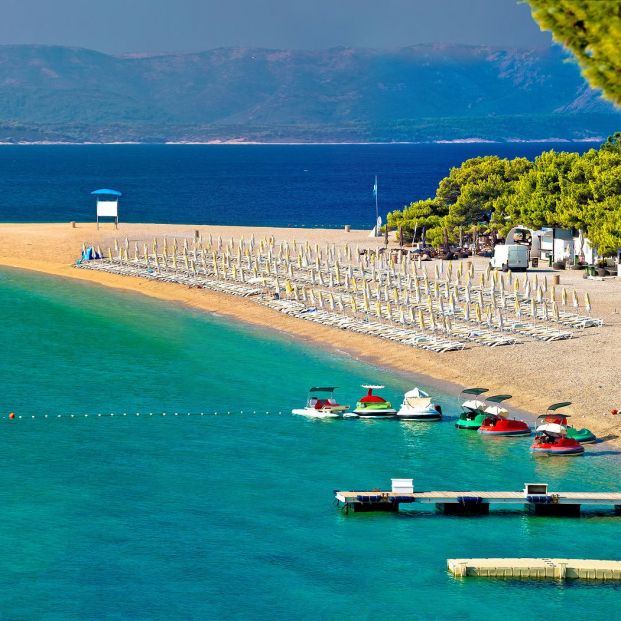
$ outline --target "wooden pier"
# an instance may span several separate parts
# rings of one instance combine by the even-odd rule
[[[471,559],[447,559],[448,570],[456,577],[467,577],[471,576],[501,578],[552,579],[559,580],[572,579],[607,580],[621,580],[621,561],[615,560],[599,560],[544,558],[475,558]]]
[[[518,507],[537,515],[560,516],[580,516],[581,506],[593,506],[611,508],[617,515],[621,515],[621,492],[551,492],[546,483],[526,483],[522,491],[414,491],[412,479],[393,479],[392,491],[375,490],[367,491],[335,491],[335,500],[347,510],[351,509],[355,512],[397,512],[402,505],[435,505],[437,512],[452,515],[488,514],[491,505]]]

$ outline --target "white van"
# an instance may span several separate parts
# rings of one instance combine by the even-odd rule
[[[494,247],[494,254],[490,262],[492,269],[500,269],[504,271],[510,269],[513,271],[527,271],[529,260],[529,250],[527,246],[518,244],[508,245],[499,244]]]

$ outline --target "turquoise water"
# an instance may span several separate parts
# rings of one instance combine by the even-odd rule
[[[480,518],[455,518],[422,513],[347,515],[332,506],[333,489],[387,487],[390,477],[413,476],[420,489],[459,487],[520,489],[525,481],[547,481],[554,487],[593,489],[618,488],[619,458],[610,446],[590,447],[586,457],[562,460],[531,458],[527,439],[496,440],[455,430],[450,422],[429,425],[391,421],[310,421],[285,413],[303,401],[309,384],[335,382],[345,402],[355,401],[363,381],[382,382],[394,402],[410,383],[377,369],[267,333],[136,296],[10,271],[0,272],[3,354],[0,360],[2,458],[0,541],[1,618],[18,620],[357,619],[550,619],[569,612],[572,619],[613,619],[620,600],[621,586],[454,579],[445,570],[446,558],[464,556],[553,556],[621,558],[620,519],[595,513],[579,519],[550,519],[503,512]],[[204,417],[27,418],[9,423],[4,415],[11,410],[22,416],[79,412],[220,412]],[[438,394],[446,412],[456,414],[456,398]]]

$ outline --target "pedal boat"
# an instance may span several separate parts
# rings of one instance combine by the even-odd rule
[[[538,455],[554,455],[559,456],[578,455],[584,453],[584,447],[577,441],[568,437],[566,428],[562,425],[555,423],[545,423],[537,427],[534,441],[530,448],[531,453]]]
[[[404,420],[435,421],[442,419],[442,410],[440,405],[433,403],[430,395],[418,388],[414,388],[404,394],[404,399],[397,414],[397,418]]]
[[[568,424],[569,415],[561,413],[557,413],[557,410],[571,405],[571,402],[563,402],[553,404],[549,407],[545,414],[541,415],[537,418],[538,426],[549,423],[561,425],[566,428],[566,438],[575,440],[582,444],[597,442],[597,437],[587,428],[576,429]]]
[[[525,436],[531,434],[531,429],[526,422],[513,418],[508,418],[508,411],[500,405],[493,405],[486,407],[485,411],[487,415],[478,430],[479,434],[490,436]],[[487,399],[488,402],[492,402],[499,403],[512,397],[510,395],[498,395]]]
[[[461,394],[473,395],[475,397],[467,400],[462,403],[462,412],[457,420],[455,424],[456,428],[477,431],[488,414],[485,413],[486,403],[482,400],[475,398],[488,391],[486,388],[466,388]]]
[[[316,418],[338,418],[343,417],[349,408],[349,406],[339,404],[334,398],[334,393],[337,387],[311,387],[308,395],[306,407],[291,410],[293,414],[306,416]]]
[[[362,418],[391,418],[395,416],[397,412],[390,403],[380,396],[373,394],[373,390],[380,390],[385,387],[382,385],[362,385],[363,388],[367,389],[367,394],[358,401],[353,413]]]

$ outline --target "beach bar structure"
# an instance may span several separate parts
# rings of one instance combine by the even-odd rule
[[[122,193],[116,190],[104,188],[93,191],[91,194],[96,196],[97,202],[96,213],[97,229],[99,229],[99,221],[100,217],[109,217],[114,218],[115,229],[118,228],[118,203]]]
[[[546,483],[526,483],[522,491],[414,491],[413,479],[393,479],[392,489],[388,491],[373,490],[369,491],[335,491],[335,498],[338,504],[348,511],[361,512],[397,512],[402,505],[421,506],[435,505],[437,512],[449,515],[459,515],[488,514],[491,505],[518,508],[537,515],[556,516],[580,516],[582,505],[611,508],[617,515],[621,515],[621,492],[551,492]]]
[[[463,578],[472,576],[494,578],[548,579],[559,580],[574,579],[603,580],[621,580],[621,561],[615,560],[573,559],[553,558],[473,558],[469,559],[447,559],[448,570],[455,576]]]

